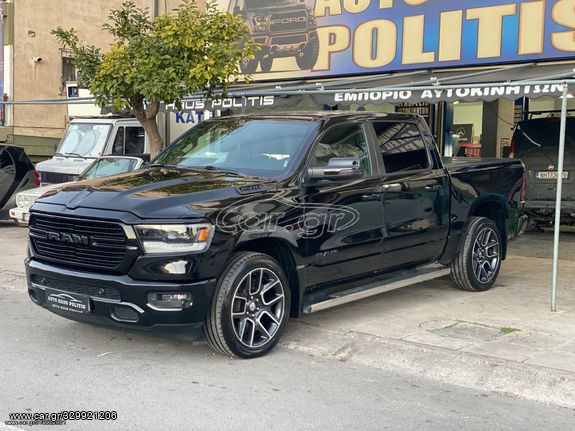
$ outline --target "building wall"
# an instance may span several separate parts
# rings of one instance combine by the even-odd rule
[[[13,80],[9,96],[11,100],[36,100],[65,98],[61,95],[61,53],[59,44],[50,32],[58,26],[77,29],[80,39],[105,50],[111,41],[109,35],[100,29],[107,19],[110,10],[121,6],[123,0],[95,0],[91,1],[65,0],[15,0],[14,5],[14,26],[12,58],[4,60],[7,68],[12,64]],[[12,128],[13,143],[27,146],[28,152],[36,159],[51,155],[68,122],[68,107],[64,105],[14,106],[8,114],[9,124]],[[180,0],[135,0],[138,7],[147,7],[152,15],[156,2],[160,14],[172,10],[180,4]],[[34,62],[34,57],[42,57],[42,62]]]

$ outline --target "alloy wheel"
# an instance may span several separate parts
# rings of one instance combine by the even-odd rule
[[[488,283],[496,276],[500,263],[500,246],[497,234],[491,227],[486,227],[479,232],[473,246],[472,257],[473,271],[477,280],[482,283]]]
[[[278,275],[268,268],[258,268],[251,271],[242,278],[235,289],[232,302],[231,316],[235,335],[244,346],[251,348],[259,348],[270,342],[279,329],[285,313],[285,298],[284,287]]]

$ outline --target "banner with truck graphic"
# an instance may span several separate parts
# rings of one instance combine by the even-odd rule
[[[253,38],[262,48],[255,60],[247,61],[241,65],[244,73],[250,74],[257,80],[272,80],[359,75],[405,70],[430,69],[499,64],[543,60],[575,59],[575,0],[302,0],[219,0],[220,7],[236,15],[241,15]]]

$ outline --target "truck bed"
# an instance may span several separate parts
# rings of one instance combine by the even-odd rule
[[[517,159],[480,158],[458,157],[442,157],[444,166],[448,169],[451,174],[454,174],[462,172],[468,172],[476,168],[484,169],[489,167],[496,168],[511,166],[522,166],[522,162]]]

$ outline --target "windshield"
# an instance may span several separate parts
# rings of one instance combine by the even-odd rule
[[[535,120],[522,122],[518,124],[514,137],[516,148],[516,157],[520,158],[529,153],[535,152],[544,153],[556,163],[559,144],[560,122],[560,118],[550,118],[543,120]],[[575,118],[568,118],[567,123],[565,147],[566,155],[575,151]]]
[[[59,146],[57,153],[65,155],[88,157],[96,157],[102,155],[108,135],[112,126],[108,124],[78,123],[70,123],[63,139]]]
[[[138,159],[116,158],[118,159],[110,158],[106,158],[104,159],[98,159],[85,170],[80,177],[80,180],[94,179],[129,172],[135,169],[138,164]]]
[[[233,171],[246,175],[263,176],[270,178],[278,177],[290,169],[313,131],[318,127],[318,123],[309,121],[245,119],[221,119],[200,124],[171,145],[156,159],[155,164],[175,165],[185,168],[203,168],[208,167]]]

